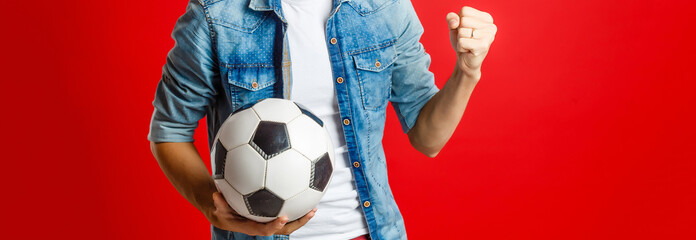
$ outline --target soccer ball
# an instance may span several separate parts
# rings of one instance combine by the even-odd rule
[[[290,221],[298,219],[314,208],[324,194],[333,172],[334,150],[328,132],[319,118],[304,108],[289,100],[271,98],[260,101],[251,107],[232,114],[223,122],[215,138],[211,153],[213,176],[216,186],[231,207],[240,215],[258,222],[269,222],[280,216],[287,216]]]

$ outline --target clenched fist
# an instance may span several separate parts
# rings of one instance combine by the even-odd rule
[[[451,45],[457,53],[457,70],[461,70],[466,75],[478,80],[481,74],[481,65],[489,50],[490,46],[494,40],[497,31],[497,27],[493,22],[493,17],[489,14],[470,7],[463,7],[458,14],[452,12],[447,15],[447,20],[450,30],[450,37]]]

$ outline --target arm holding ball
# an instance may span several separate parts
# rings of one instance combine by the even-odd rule
[[[296,221],[288,222],[288,218],[284,216],[267,223],[258,223],[240,216],[229,206],[222,195],[216,189],[214,182],[193,143],[187,142],[171,142],[159,143],[151,142],[151,149],[162,170],[172,184],[182,196],[203,213],[210,223],[221,229],[253,235],[268,236],[276,234],[287,235],[298,229],[306,223],[313,217],[316,210],[310,212]]]
[[[204,109],[212,103],[216,91],[214,85],[219,78],[216,74],[218,65],[213,56],[211,39],[203,8],[198,1],[191,0],[184,15],[180,17],[172,33],[175,45],[168,55],[154,103],[156,110],[153,116],[150,135],[150,148],[164,174],[180,194],[203,214],[211,224],[221,229],[244,233],[248,235],[260,235],[289,234],[303,225],[313,216],[314,211],[295,221],[289,222],[287,217],[280,217],[268,223],[258,223],[242,217],[233,210],[218,191],[213,180],[193,143],[192,135],[198,121],[205,116]],[[183,108],[190,109],[184,114],[179,110]],[[179,136],[191,134],[190,139]]]

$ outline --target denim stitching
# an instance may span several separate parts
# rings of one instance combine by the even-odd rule
[[[345,67],[346,62],[342,53],[340,44],[336,44],[336,48],[338,48],[338,53],[341,54],[341,68],[344,77],[347,77]],[[367,188],[367,196],[368,200],[371,199],[370,192],[370,187],[366,178],[365,172],[363,171],[364,167],[357,169],[362,172],[363,179],[365,182],[365,188]],[[350,97],[351,99],[351,94],[346,94],[346,97],[348,97],[348,115],[350,119],[356,120],[355,119],[350,106],[351,104]],[[362,164],[366,163],[362,159],[361,148],[356,148],[357,157],[356,161],[358,161]],[[353,139],[356,145],[360,144],[358,143],[356,131],[353,122],[350,126],[353,133]],[[348,91],[347,85],[343,87]],[[368,223],[368,231],[370,227]],[[337,34],[336,37],[340,37]],[[345,124],[344,127],[345,130]],[[334,28],[335,30],[335,25]]]
[[[354,55],[379,49],[388,47],[394,45],[395,42],[396,44],[397,39],[393,39],[376,45],[351,51],[347,52],[347,55]]]
[[[346,90],[346,96],[348,99],[348,106],[347,110],[348,114],[348,117],[354,120],[354,116],[352,112],[351,105],[351,94],[348,94],[348,80],[346,70],[346,66],[347,62],[345,58],[346,56],[341,49],[341,43],[335,45],[338,50],[339,55],[341,60],[340,67],[341,65],[341,70],[346,81],[344,86],[343,86]],[[370,187],[366,178],[365,172],[363,171],[364,167],[358,169],[358,171],[362,172],[362,177],[365,182],[365,187],[367,190],[367,197],[369,201],[371,199],[370,192],[371,192]],[[356,147],[356,152],[358,159],[354,159],[362,164],[366,163],[362,159],[361,149]],[[355,144],[358,145],[357,135],[353,123],[350,127],[353,133],[353,139]],[[371,226],[368,223],[367,227],[369,232],[372,232]],[[334,30],[334,34],[336,38],[340,38]],[[335,23],[332,21],[334,25],[333,29],[335,29]],[[345,132],[345,125],[342,126]],[[367,220],[367,216],[365,214],[365,220]],[[378,231],[375,228],[374,231]],[[348,141],[348,139],[345,140]]]
[[[291,71],[292,71],[291,66],[291,61],[288,50],[289,46],[287,39],[287,33],[285,33],[284,36],[283,44],[283,48],[282,69],[284,77],[284,85],[283,83],[285,97],[288,99],[292,98],[291,97],[291,93],[292,93],[291,89],[292,83],[293,85]]]
[[[272,68],[274,67],[273,64],[263,63],[255,63],[241,64],[237,64],[221,63],[221,66],[225,68],[249,68],[253,67],[266,68]]]
[[[360,90],[361,99],[363,104],[363,107],[367,110],[373,110],[386,109],[387,103],[381,103],[383,104],[375,106],[370,106],[366,98],[366,94],[364,90],[363,81],[361,81],[361,79],[365,79],[365,77],[360,77],[365,73],[361,73],[362,70],[358,69],[356,69],[356,75],[358,78],[358,83]],[[387,98],[386,96],[387,102],[390,99],[391,95],[391,83],[392,85],[391,81],[388,85],[387,90]],[[391,80],[391,76],[388,78],[390,82]],[[383,74],[387,74],[386,72]]]
[[[391,57],[387,62],[382,64],[380,67],[380,68],[368,66],[361,66],[359,65],[357,60],[358,58],[357,56],[353,56],[354,59],[356,64],[356,68],[359,70],[374,72],[381,72],[386,69],[390,67],[395,61],[397,59],[396,56]]]
[[[235,86],[243,88],[250,91],[255,92],[259,91],[274,84],[275,82],[276,81],[271,81],[262,85],[260,85],[255,89],[252,88],[251,85],[236,81],[229,81],[227,82]]]
[[[240,26],[235,24],[230,23],[222,20],[221,19],[211,18],[213,24],[219,25],[225,27],[231,28],[237,30],[248,33],[253,33],[265,20],[270,14],[268,13],[264,13],[260,19],[253,26],[249,27]]]
[[[362,12],[364,11],[359,10],[357,6],[361,6],[359,4],[351,2],[348,2],[349,5],[357,12],[362,16],[366,16],[374,13],[379,11],[396,2],[398,0],[391,0],[390,2],[386,2],[380,6],[375,9],[371,10],[373,11],[368,11]]]
[[[223,1],[224,0],[204,0],[201,2],[205,2],[207,5],[211,5],[215,3]],[[200,3],[200,0],[199,1]]]
[[[235,112],[240,104],[238,102],[238,92],[237,88],[233,87],[230,87],[230,91],[232,96],[231,95],[232,101],[232,108]],[[229,73],[228,71],[228,75],[229,77]]]
[[[364,89],[364,85],[360,79],[361,79],[360,74],[361,76],[360,70],[358,70],[357,73],[360,90],[361,99],[363,104],[364,109],[369,110],[377,110],[386,108],[386,103],[380,104],[382,105],[377,104],[376,106],[373,106],[368,103],[368,99]],[[389,96],[387,96],[388,100]]]
[[[213,54],[213,55],[217,55],[217,46],[216,35],[213,27],[212,24],[208,9],[209,5],[206,5],[203,0],[198,0],[199,3],[203,9],[205,14],[206,20],[206,22],[208,26],[209,36],[211,39],[211,50]],[[217,57],[216,57],[212,59],[217,59]]]

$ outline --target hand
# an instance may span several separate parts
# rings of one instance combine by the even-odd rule
[[[490,14],[475,9],[470,7],[463,7],[458,15],[452,12],[447,15],[447,20],[450,30],[450,39],[452,46],[457,53],[457,70],[463,71],[465,75],[475,78],[476,80],[480,79],[481,72],[480,70],[482,63],[488,52],[490,46],[494,40],[497,29]]]
[[[243,217],[234,211],[227,203],[221,193],[215,192],[212,197],[216,208],[214,212],[206,215],[211,223],[218,228],[230,231],[238,232],[253,236],[270,236],[275,234],[284,235],[288,235],[301,227],[309,221],[314,215],[317,210],[316,208],[311,211],[301,218],[297,220],[288,223],[288,218],[285,216],[278,217],[273,221],[266,223],[261,223],[250,220]]]

